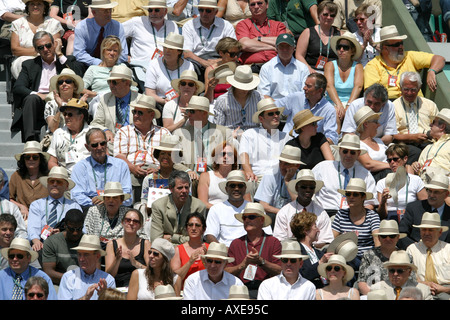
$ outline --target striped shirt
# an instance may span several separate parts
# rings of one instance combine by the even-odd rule
[[[335,216],[332,225],[332,230],[333,230],[342,234],[346,232],[356,232],[358,239],[358,255],[360,258],[365,251],[374,248],[373,232],[379,229],[380,225],[380,220],[379,215],[374,211],[366,208],[366,217],[363,223],[359,225],[355,225],[350,219],[349,214],[349,209],[341,209]]]
[[[116,134],[114,140],[114,156],[121,154],[125,155],[128,161],[136,165],[144,164],[149,165],[160,165],[157,159],[153,157],[154,147],[159,146],[163,134],[171,135],[170,131],[163,127],[153,125],[151,130],[146,133],[145,135],[138,130],[133,124],[122,127]]]

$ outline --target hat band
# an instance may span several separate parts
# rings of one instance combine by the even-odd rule
[[[209,111],[209,105],[208,107],[200,105],[193,103],[189,103],[188,105],[188,109],[189,108],[193,109],[196,108],[200,109],[204,111]]]
[[[429,184],[429,185],[433,185],[445,188],[446,189],[448,189],[448,184],[446,184],[442,182],[438,181],[434,181],[432,180]]]
[[[248,299],[249,297],[248,295],[244,294],[229,294],[229,299]]]
[[[382,41],[387,38],[394,37],[401,37],[399,33],[396,30],[396,32],[385,34],[384,33]]]
[[[340,148],[355,148],[360,149],[360,145],[355,143],[349,142],[344,142],[339,145]]]
[[[243,78],[238,75],[236,75],[234,76],[234,80],[236,80],[238,82],[248,84],[246,83],[251,83],[253,81],[253,77],[248,78],[250,77]]]
[[[119,193],[120,194],[124,194],[123,190],[119,189],[109,189],[104,192],[105,197],[108,194],[115,194]]]
[[[397,234],[399,233],[398,229],[394,228],[385,228],[381,229],[380,227],[379,232],[380,233],[388,233]]]
[[[25,154],[26,153],[42,153],[42,150],[37,148],[28,148],[24,149],[23,153]]]
[[[161,142],[159,145],[159,147],[168,148],[173,148],[177,145],[174,144],[171,144],[166,142]]]
[[[439,227],[439,228],[442,227],[440,222],[439,222],[432,220],[428,220],[424,219],[421,224],[424,225],[429,225]]]
[[[68,181],[68,177],[63,175],[57,174],[51,174],[53,175],[49,175],[47,179],[47,180],[51,178],[56,179],[62,179]]]
[[[347,187],[345,190],[346,191],[361,192],[366,193],[366,190],[360,187],[356,186],[350,186],[352,185],[348,186]]]
[[[119,73],[110,73],[110,76],[108,77],[113,78],[121,78],[129,80],[131,80],[131,77],[128,75],[123,74]]]
[[[299,250],[282,250],[281,256],[282,255],[287,255],[292,254],[301,255],[301,251],[300,253]]]
[[[179,48],[181,44],[173,41],[169,40],[166,39],[164,43],[164,44],[172,46]],[[182,50],[181,48],[180,50]]]
[[[213,255],[222,256],[225,261],[228,257],[226,256],[224,256],[224,252],[215,250],[208,250],[207,254],[206,255],[206,256],[211,255]]]
[[[31,253],[29,252],[33,250],[31,248],[16,244],[14,246],[10,247],[9,248],[8,253],[9,251],[10,250],[14,250],[12,249],[24,251],[29,253]]]
[[[280,156],[280,158],[284,158],[290,160],[298,161],[300,160],[298,156],[297,157],[292,155],[281,153]]]
[[[78,247],[80,248],[84,247],[85,248],[89,248],[85,250],[91,249],[94,250],[101,250],[101,248],[97,245],[96,245],[89,243],[84,243],[80,242]],[[80,250],[84,250],[82,249],[77,249]]]
[[[137,101],[136,104],[137,107],[150,108],[155,108],[155,106],[145,101],[140,100],[142,101]]]
[[[94,5],[99,5],[110,4],[112,3],[108,0],[102,0],[104,1],[100,0],[96,1],[97,0],[93,0],[91,4]]]
[[[337,246],[335,252],[339,252],[346,244],[351,243],[352,243],[352,241],[346,240],[344,241]]]
[[[176,297],[176,295],[172,293],[166,293],[162,294],[159,294],[159,295],[155,297],[155,299],[164,298],[169,298]]]

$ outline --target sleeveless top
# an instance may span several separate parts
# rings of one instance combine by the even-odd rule
[[[205,268],[201,260],[202,259],[199,259],[194,262],[189,269],[183,281],[183,285],[184,284],[184,280],[190,275],[198,271],[205,269]],[[190,257],[187,252],[183,244],[179,244],[181,245],[178,245],[181,263],[181,265],[185,265],[189,261]],[[206,243],[205,244],[208,249],[209,245],[210,244]]]
[[[219,186],[219,182],[226,181],[226,179],[224,178],[220,178],[215,175],[213,170],[210,170],[209,172],[208,170],[210,181],[208,189],[208,196],[209,194],[208,202],[212,204],[214,204],[222,202],[227,200],[228,199],[228,195],[227,195],[220,190]]]
[[[249,9],[249,5],[247,4],[244,11],[242,9],[239,4],[237,0],[228,0],[227,3],[226,7],[226,11],[224,15],[224,19],[228,20],[234,27],[240,21],[244,19],[249,18],[251,17],[251,13]]]
[[[348,295],[348,298],[351,299],[353,291],[354,288],[352,288],[354,287],[350,288]],[[322,301],[323,299],[323,293],[322,289],[319,289],[319,294],[321,298]]]
[[[309,40],[308,47],[305,58],[306,62],[312,67],[310,68],[316,69],[315,67],[318,60],[319,56],[327,57],[327,53],[328,55],[328,61],[332,61],[338,58],[334,51],[331,48],[331,43],[329,42],[325,45],[320,38],[318,33],[315,27],[309,27],[310,35]],[[340,36],[340,31],[333,26],[333,32],[332,36]],[[322,52],[320,52],[320,44],[322,41]],[[328,45],[330,45],[328,50],[327,51]],[[323,71],[323,68],[318,70]],[[330,38],[328,41],[332,40]]]
[[[131,273],[136,269],[131,263],[129,259],[122,258],[120,262],[117,274],[115,277],[116,287],[127,287],[129,284]],[[144,239],[140,239],[140,249],[139,254],[134,258],[139,262],[144,265],[146,265],[145,258],[144,260],[145,243]],[[118,247],[117,240],[113,240],[113,247],[115,253]]]
[[[354,61],[350,69],[349,76],[344,83],[341,78],[339,73],[339,69],[337,64],[337,60],[332,61],[334,68],[334,84],[339,98],[344,106],[345,106],[347,102],[350,98],[354,85],[354,79],[357,62]],[[332,103],[333,103],[327,92],[326,99]]]

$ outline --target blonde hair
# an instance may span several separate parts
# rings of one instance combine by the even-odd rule
[[[109,49],[110,48],[114,45],[118,45],[118,50],[119,52],[118,59],[122,51],[122,46],[120,40],[117,36],[108,36],[104,38],[101,44],[100,51],[100,57],[103,62],[104,57],[103,53],[105,49]]]

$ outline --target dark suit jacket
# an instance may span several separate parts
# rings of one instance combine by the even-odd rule
[[[318,262],[312,264],[310,259],[306,259],[305,261],[304,259],[303,265],[300,270],[301,275],[306,279],[312,282],[316,287],[317,288],[323,288],[324,286],[320,278],[320,276],[317,270],[318,264]],[[314,248],[314,250],[319,260],[320,260],[324,253],[323,251]],[[301,250],[301,254],[304,255],[308,255],[307,251],[306,250],[303,245],[300,244]]]
[[[13,97],[14,115],[11,127],[12,130],[20,130],[21,126],[22,110],[22,103],[24,98],[34,91],[38,91],[39,85],[41,80],[42,68],[42,60],[40,56],[36,57],[36,58],[24,61],[22,65],[22,69],[13,87]],[[76,60],[74,56],[67,56],[67,60],[65,64],[61,64],[57,58],[56,61],[56,69],[58,75],[65,68],[70,68],[79,76],[83,77],[83,70],[80,64]]]
[[[405,250],[411,244],[420,241],[421,237],[419,228],[413,227],[413,225],[421,225],[422,216],[424,212],[431,212],[432,209],[430,205],[427,200],[417,200],[408,204],[406,207],[405,213],[402,218],[399,224],[399,229],[400,233],[406,233],[407,237],[400,239],[397,245],[401,249]],[[447,205],[445,205],[443,214],[441,218],[441,225],[450,227],[450,207]],[[449,231],[447,231],[442,233],[440,240],[450,243],[450,235]]]

